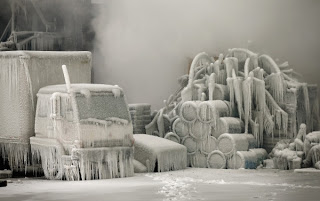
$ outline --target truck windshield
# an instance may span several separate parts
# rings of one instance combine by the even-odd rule
[[[96,93],[91,95],[92,96],[88,98],[81,94],[77,94],[76,97],[77,105],[78,103],[79,116],[81,120],[92,118],[103,120],[114,117],[121,119],[124,119],[130,121],[129,114],[127,109],[127,105],[125,101],[123,94],[119,97],[115,97],[112,93]]]

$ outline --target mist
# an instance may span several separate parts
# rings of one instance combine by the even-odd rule
[[[268,54],[279,62],[289,61],[290,66],[303,75],[306,82],[320,84],[320,74],[318,54],[320,46],[320,22],[320,2],[315,0],[241,0],[235,1],[229,0],[109,0],[97,4],[98,9],[92,22],[96,33],[95,47],[93,53],[94,60],[93,65],[93,79],[94,83],[116,84],[124,89],[129,103],[139,103],[144,102],[151,103],[153,109],[160,109],[163,105],[163,100],[167,99],[178,87],[177,79],[187,72],[192,59],[197,53],[206,52],[214,57],[221,53],[226,53],[228,48],[239,47],[248,48],[255,52]]]

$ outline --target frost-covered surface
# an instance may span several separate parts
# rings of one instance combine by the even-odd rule
[[[12,164],[20,163],[18,166],[23,166],[26,161],[24,155],[31,149],[27,146],[29,143],[29,138],[34,135],[34,118],[36,102],[36,94],[41,87],[54,84],[64,84],[64,79],[61,67],[62,64],[67,64],[68,66],[72,83],[91,83],[91,52],[46,52],[20,51],[13,51],[11,52],[0,52],[0,99],[1,105],[0,112],[1,118],[0,125],[1,129],[0,134],[0,144],[4,144],[1,150],[2,154],[6,155],[10,154],[9,159],[14,161],[8,162]]]
[[[157,171],[158,172],[183,169],[187,167],[187,151],[185,147],[179,144],[166,139],[161,138],[154,136],[142,134],[137,134],[133,136],[135,140],[134,149],[134,159],[137,160],[147,167],[149,172]]]
[[[179,201],[194,200],[201,200],[205,201],[218,200],[318,200],[319,196],[319,180],[313,178],[319,177],[319,173],[294,173],[291,171],[269,170],[262,169],[256,170],[221,170],[197,168],[189,168],[184,170],[160,173],[137,174],[133,177],[110,180],[98,180],[67,182],[58,180],[52,181],[36,178],[13,178],[6,188],[0,191],[0,197],[1,201],[23,200],[33,200],[38,201],[45,200],[49,201],[58,200],[75,200],[79,201],[94,200],[103,200],[107,199],[129,201],[138,201],[142,200],[163,201],[175,200]]]

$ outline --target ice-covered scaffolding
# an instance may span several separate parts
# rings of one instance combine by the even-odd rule
[[[24,168],[28,161],[30,145],[29,138],[34,135],[34,125],[36,100],[36,94],[40,88],[49,85],[65,83],[63,74],[61,70],[61,64],[68,64],[70,78],[72,83],[91,83],[91,70],[92,66],[91,61],[91,52],[55,52],[17,51],[10,52],[0,52],[0,114],[1,118],[0,125],[0,151],[3,158],[7,158],[10,164],[11,168]]]
[[[220,55],[216,60],[205,53],[199,53],[192,62],[189,74],[183,76],[179,79],[180,87],[174,94],[169,97],[164,108],[160,109],[150,124],[146,126],[146,133],[165,137],[168,131],[177,134],[180,138],[180,143],[184,144],[188,150],[189,165],[194,166],[224,167],[226,164],[218,165],[213,164],[212,158],[220,158],[219,162],[228,160],[237,154],[237,151],[245,151],[249,153],[238,153],[238,158],[245,158],[257,153],[248,152],[250,148],[264,148],[269,152],[280,139],[293,139],[297,136],[299,125],[305,122],[307,131],[313,131],[318,129],[319,113],[317,86],[299,82],[297,74],[289,67],[288,62],[277,64],[269,55],[259,55],[246,49],[235,48],[229,50],[226,56]],[[217,151],[209,157],[203,149],[203,144],[210,143],[212,137],[219,138],[222,133],[234,133],[252,135],[256,147],[243,147],[239,150],[235,149],[232,153],[225,155],[225,160]],[[202,162],[207,156],[207,164]],[[165,124],[168,118],[171,124]],[[230,146],[239,147],[239,146],[230,144]]]

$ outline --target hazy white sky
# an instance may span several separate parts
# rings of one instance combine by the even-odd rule
[[[193,0],[109,0],[100,5],[100,11],[93,22],[97,32],[96,48],[94,52],[94,83],[118,84],[125,90],[129,103],[147,102],[152,104],[154,109],[158,109],[163,106],[163,100],[178,88],[177,78],[186,73],[192,58],[198,53],[204,51],[212,55],[217,55],[221,53],[226,53],[228,48],[237,47],[245,47],[257,52],[270,54],[274,59],[279,58],[279,62],[289,61],[290,65],[305,76],[306,81],[320,85],[319,51],[320,45],[320,1],[313,0]]]

